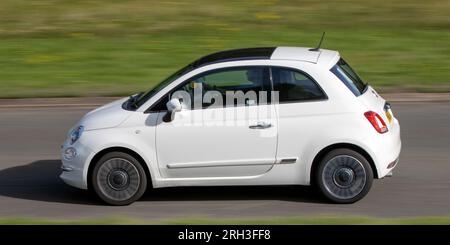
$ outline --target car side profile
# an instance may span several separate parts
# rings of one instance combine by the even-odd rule
[[[89,112],[69,131],[67,138],[61,147],[62,167],[61,178],[68,184],[77,188],[93,190],[102,200],[111,205],[127,205],[139,199],[147,188],[158,188],[180,186],[310,185],[315,186],[329,200],[336,203],[353,203],[364,197],[370,190],[373,180],[390,176],[398,161],[401,148],[400,126],[392,111],[391,106],[369,85],[363,81],[337,51],[296,47],[264,47],[223,51],[205,56],[184,67],[147,92],[120,99]]]

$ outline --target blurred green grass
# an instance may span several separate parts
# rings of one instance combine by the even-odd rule
[[[249,1],[155,1],[135,0],[131,1],[47,0],[1,0],[0,8],[0,98],[31,97],[86,96],[125,95],[148,89],[179,68],[199,57],[215,51],[236,48],[262,46],[315,46],[323,30],[327,32],[323,47],[339,51],[360,74],[364,79],[382,91],[450,92],[450,1],[442,0],[421,1],[417,0],[389,1],[350,0],[333,2],[277,0]]]
[[[153,221],[140,219],[126,218],[121,217],[90,219],[50,219],[28,218],[0,218],[0,225],[89,225],[176,225],[450,225],[450,217],[424,217],[402,218],[395,218],[391,219],[385,218],[359,217],[333,217],[319,216],[315,217],[267,218],[259,218],[237,219],[223,218],[219,219],[215,218],[184,218],[178,219],[156,220]]]

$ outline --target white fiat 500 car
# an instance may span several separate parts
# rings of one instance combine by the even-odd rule
[[[218,52],[199,59],[178,71],[149,91],[118,100],[87,113],[71,130],[61,148],[62,162],[62,178],[67,184],[83,189],[92,189],[105,202],[112,205],[127,205],[139,199],[148,187],[258,185],[315,185],[328,200],[338,203],[352,203],[364,197],[371,187],[373,180],[389,176],[398,162],[401,146],[399,122],[394,116],[390,106],[375,90],[361,79],[336,51],[295,47],[279,47],[275,48],[251,48]]]

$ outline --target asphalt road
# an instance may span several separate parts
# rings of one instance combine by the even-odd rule
[[[375,181],[371,191],[363,200],[351,205],[337,205],[327,203],[309,187],[226,187],[204,188],[170,188],[150,191],[139,201],[127,207],[115,207],[105,206],[88,192],[67,186],[58,178],[60,163],[58,159],[58,150],[67,130],[89,109],[85,108],[0,108],[0,216],[58,218],[129,217],[144,219],[156,219],[196,217],[265,217],[319,215],[344,215],[386,217],[425,216],[437,216],[450,215],[450,103],[393,103],[393,109],[401,123],[403,146],[400,162],[394,173],[393,177]]]

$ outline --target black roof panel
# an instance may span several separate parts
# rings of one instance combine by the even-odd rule
[[[223,51],[207,55],[197,60],[192,63],[193,68],[195,68],[209,64],[223,62],[228,61],[260,59],[270,59],[271,56],[275,49],[275,47],[259,47],[257,48],[252,48],[238,49]]]

